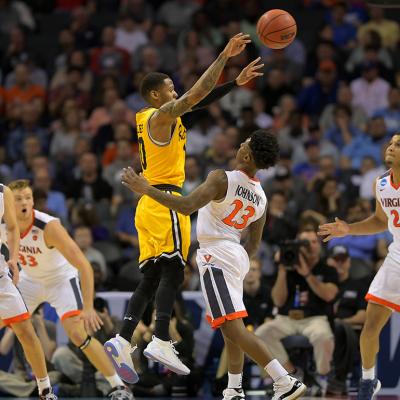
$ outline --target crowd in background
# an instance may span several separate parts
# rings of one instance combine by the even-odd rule
[[[180,96],[190,88],[215,58],[231,36],[241,31],[250,34],[253,42],[243,53],[229,61],[220,79],[220,83],[235,79],[243,67],[260,54],[265,65],[263,77],[236,88],[218,102],[205,109],[183,116],[187,130],[185,193],[189,193],[200,184],[212,169],[235,169],[234,152],[254,129],[269,128],[277,135],[281,149],[280,160],[275,168],[259,172],[259,178],[268,196],[268,218],[257,260],[258,270],[250,278],[248,305],[253,304],[257,318],[248,323],[255,328],[273,315],[270,294],[278,270],[274,255],[283,240],[296,238],[298,232],[339,217],[351,222],[365,218],[374,211],[374,181],[386,170],[382,156],[391,136],[400,130],[399,25],[380,8],[367,8],[363,1],[309,0],[300,1],[214,0],[41,0],[19,1],[0,0],[0,181],[6,184],[15,179],[30,179],[33,185],[36,208],[59,217],[93,265],[97,290],[133,290],[141,276],[137,269],[138,239],[133,221],[137,198],[120,183],[121,170],[129,165],[140,171],[140,164],[135,127],[135,113],[146,105],[138,92],[140,80],[147,72],[160,71],[170,75]],[[332,255],[338,245],[346,250],[350,278],[360,282],[373,276],[386,254],[391,237],[385,234],[335,239],[321,249],[338,271],[340,283],[340,268]],[[261,13],[275,6],[289,10],[298,22],[298,38],[284,50],[269,50],[256,36],[256,23]],[[194,258],[196,245],[196,215],[192,215],[192,247],[182,290],[200,290]],[[185,318],[181,309],[173,329],[176,338],[193,337],[185,323],[176,323]],[[255,306],[257,297],[268,304],[263,315]],[[151,312],[141,333],[148,338],[151,321]],[[160,382],[151,382],[148,386],[155,390]]]

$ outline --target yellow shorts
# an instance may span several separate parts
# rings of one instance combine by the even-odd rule
[[[138,232],[139,246],[140,253],[139,260],[139,267],[143,267],[148,261],[160,258],[171,258],[177,257],[184,267],[186,263],[190,242],[190,217],[178,213],[163,206],[154,200],[147,196],[142,196],[138,203],[135,218],[135,225]],[[173,195],[181,196],[179,193],[172,192]]]

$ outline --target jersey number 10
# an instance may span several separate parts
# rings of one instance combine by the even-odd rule
[[[243,202],[239,199],[235,200],[230,204],[235,206],[234,210],[225,218],[223,220],[224,223],[229,226],[233,227],[237,229],[243,229],[247,226],[249,218],[250,218],[254,215],[255,211],[255,210],[252,206],[248,206],[243,210],[247,213],[243,213],[240,217],[242,221],[235,220],[235,218],[239,212],[243,209]]]

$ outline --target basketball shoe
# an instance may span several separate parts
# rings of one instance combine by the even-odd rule
[[[116,337],[112,338],[104,343],[104,348],[111,361],[112,362],[117,373],[121,379],[128,383],[135,384],[139,379],[138,375],[134,367],[131,355],[136,348],[136,346],[132,347],[130,343],[125,339],[119,335],[116,335]]]
[[[295,378],[289,375],[283,377],[273,384],[274,391],[274,395],[271,400],[293,400],[298,398],[306,392],[307,388],[302,382]]]
[[[123,386],[117,386],[113,388],[112,388],[110,392],[106,396],[111,400],[134,400],[134,397],[132,393],[127,387]]]
[[[53,392],[53,391],[51,387],[43,390],[41,394],[39,395],[39,399],[42,400],[56,400],[58,399],[56,395]]]
[[[245,399],[245,394],[243,390],[243,389],[226,388],[223,392],[223,400],[241,400]]]
[[[381,387],[381,382],[376,378],[374,379],[361,379],[360,382],[358,395],[357,399],[360,400],[372,400],[379,391]]]
[[[184,365],[180,360],[177,355],[179,354],[176,350],[172,341],[164,341],[159,339],[153,335],[152,340],[147,346],[143,352],[143,353],[147,358],[160,363],[164,365],[169,369],[174,372],[180,375],[186,375],[190,374],[189,368]]]

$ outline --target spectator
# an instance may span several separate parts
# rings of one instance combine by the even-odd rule
[[[352,117],[352,113],[351,108],[345,105],[336,105],[334,112],[334,126],[325,133],[325,138],[335,145],[339,150],[342,150],[344,146],[350,143],[359,136],[364,134],[359,129],[352,125],[351,121]]]
[[[390,86],[388,82],[380,77],[377,62],[367,62],[362,65],[362,76],[353,80],[350,84],[353,97],[352,104],[355,106],[359,106],[363,108],[368,117],[371,117],[378,109],[387,107],[388,103],[388,97]]]
[[[137,198],[131,198],[131,203],[121,208],[118,214],[117,219],[115,230],[116,237],[122,247],[122,255],[125,260],[131,260],[137,258],[139,250],[138,234],[135,226],[132,222],[135,218],[136,210]]]
[[[348,144],[343,149],[343,155],[347,157],[350,160],[353,167],[359,169],[363,158],[367,156],[373,157],[377,165],[382,165],[382,149],[388,138],[384,119],[381,117],[374,117],[369,120],[367,131],[367,135],[361,135],[356,137]]]
[[[39,125],[40,113],[34,103],[32,102],[21,105],[21,118],[20,125],[10,132],[7,142],[7,157],[14,162],[21,159],[23,152],[23,143],[28,136],[34,136],[40,141],[40,148],[42,151],[46,151],[48,146],[48,134],[47,130]]]
[[[400,131],[400,89],[396,87],[392,87],[389,92],[388,97],[388,106],[382,109],[377,110],[373,116],[380,116],[384,118],[385,124],[388,134],[392,135]]]
[[[13,27],[9,33],[9,39],[8,46],[6,51],[3,55],[4,59],[2,63],[2,71],[5,77],[11,72],[12,72],[17,65],[25,62],[30,57],[30,53],[27,47],[26,41],[26,37],[24,31],[18,27]]]
[[[105,258],[101,252],[92,246],[93,242],[93,238],[92,233],[90,228],[84,225],[79,225],[74,228],[73,238],[86,257],[91,264],[96,263],[100,268],[101,273],[104,279],[107,279],[108,274],[108,270]]]
[[[318,116],[327,105],[336,102],[337,82],[337,68],[334,62],[330,60],[320,61],[316,77],[316,82],[302,89],[298,97],[298,106],[301,111],[311,116]]]
[[[125,97],[125,102],[128,108],[135,113],[144,108],[147,104],[141,96],[139,92],[140,83],[146,74],[142,71],[136,71],[132,77],[131,88],[126,98]]]
[[[98,33],[94,26],[90,23],[88,11],[83,7],[76,7],[71,14],[72,19],[69,28],[73,33],[75,37],[75,42],[78,48],[85,50],[90,49],[94,47],[98,44]]]
[[[202,170],[199,159],[195,156],[190,156],[190,155],[186,157],[185,164],[185,181],[183,185],[182,192],[186,195],[190,193],[198,186],[203,182],[203,177]]]
[[[359,333],[365,321],[365,311],[367,304],[364,298],[365,293],[367,293],[370,282],[370,278],[355,280],[350,277],[350,269],[351,263],[349,254],[345,246],[336,246],[331,249],[330,257],[327,261],[328,265],[336,269],[338,276],[338,282],[339,292],[334,307],[335,322],[334,327],[335,338],[334,365],[334,374],[329,380],[328,390],[331,394],[342,395],[347,395],[347,378],[349,373],[353,371],[355,362],[354,361],[359,358],[358,351]]]
[[[290,373],[296,369],[291,363],[280,340],[290,335],[299,334],[306,336],[314,347],[314,355],[317,371],[317,377],[319,388],[318,392],[324,395],[327,387],[327,376],[330,371],[334,347],[333,334],[329,322],[332,315],[332,303],[338,292],[337,282],[338,280],[336,271],[325,264],[321,258],[321,246],[317,234],[313,231],[306,231],[299,233],[298,238],[309,242],[308,246],[300,252],[298,264],[289,269],[280,262],[277,279],[271,293],[273,302],[279,309],[278,314],[274,320],[266,322],[256,330],[256,334],[266,343],[271,354],[279,360]]]
[[[48,168],[40,168],[38,169],[34,169],[33,178],[33,185],[34,189],[39,189],[44,191],[47,197],[46,204],[46,209],[50,211],[50,213],[54,214],[61,219],[62,219],[63,223],[67,223],[68,211],[66,199],[63,193],[55,190],[51,190],[52,180]]]
[[[374,30],[381,36],[384,47],[394,49],[398,43],[400,36],[400,32],[397,22],[385,19],[385,11],[383,8],[375,6],[377,7],[370,7],[369,12],[371,20],[368,22],[360,26],[357,33],[359,38],[368,30]]]
[[[23,144],[23,156],[21,160],[16,162],[13,164],[12,173],[14,180],[19,179],[28,179],[32,180],[33,176],[32,168],[34,159],[41,154],[41,145],[38,136],[30,135],[25,137]]]
[[[60,49],[60,52],[55,59],[54,64],[55,69],[57,70],[66,68],[70,56],[75,49],[75,38],[71,30],[67,29],[64,29],[59,32],[58,40]]]
[[[311,181],[317,173],[319,169],[319,164],[320,152],[319,143],[312,139],[305,142],[304,146],[307,158],[306,161],[295,166],[293,170],[293,174],[300,177],[306,183]]]
[[[50,155],[57,161],[61,163],[73,155],[77,139],[83,134],[80,127],[81,126],[81,122],[78,110],[74,109],[64,112],[62,119],[62,124],[61,128],[54,133],[50,148]]]
[[[16,27],[21,26],[31,31],[35,29],[36,25],[35,21],[30,9],[24,2],[16,0],[13,1],[9,0],[3,0],[0,4],[0,31],[4,34],[9,33],[12,29]]]
[[[223,133],[217,133],[214,137],[211,147],[208,149],[204,155],[204,160],[206,167],[205,173],[208,174],[212,170],[220,168],[223,169],[227,169],[227,167],[229,160],[233,155],[234,149],[231,143],[226,140],[226,135]]]
[[[29,71],[27,66],[23,64],[18,64],[15,68],[15,85],[8,89],[5,93],[5,98],[7,113],[10,114],[13,108],[31,102],[33,99],[38,98],[43,101],[45,97],[45,93],[42,87],[39,86],[32,83],[29,77]]]
[[[97,75],[108,73],[115,75],[116,77],[127,76],[130,71],[130,57],[127,51],[117,46],[115,42],[116,40],[116,33],[114,27],[108,26],[102,29],[102,46],[97,48],[93,49],[91,57],[91,70]]]
[[[352,105],[352,93],[349,86],[346,84],[340,84],[337,94],[337,100],[336,104],[328,104],[324,109],[319,120],[319,123],[323,132],[327,131],[330,129],[334,128],[335,122],[335,111],[337,107],[341,106],[345,106],[350,108],[351,112],[351,125],[360,130],[364,130],[367,122],[367,117],[362,107],[358,106]]]
[[[112,188],[99,174],[97,157],[92,153],[83,153],[79,160],[79,169],[80,177],[71,183],[68,192],[68,199],[75,200],[82,200],[85,202],[91,203],[103,200],[111,200],[112,194]]]
[[[164,2],[158,10],[157,19],[161,21],[166,23],[174,33],[178,32],[180,30],[188,27],[192,16],[198,7],[197,3],[192,0],[171,0]]]
[[[149,40],[145,31],[141,25],[141,21],[133,17],[132,14],[123,14],[119,17],[118,26],[116,30],[116,34],[115,45],[120,48],[126,51],[130,54],[133,55],[140,46],[147,44]]]

